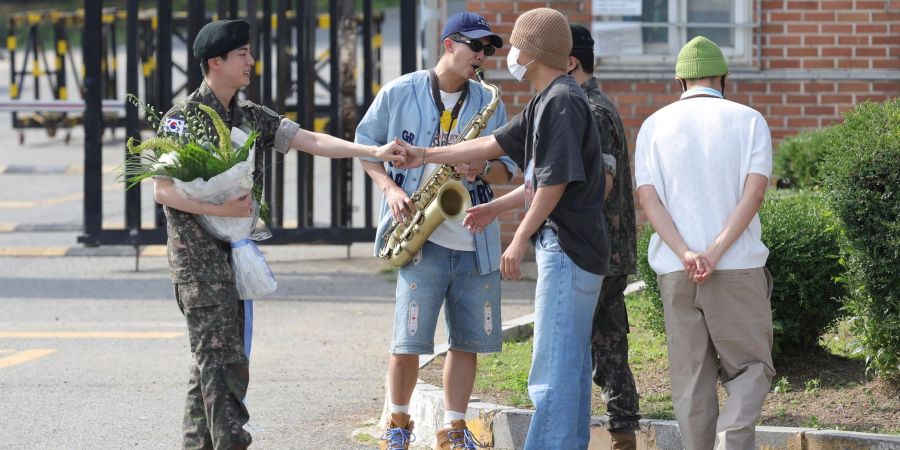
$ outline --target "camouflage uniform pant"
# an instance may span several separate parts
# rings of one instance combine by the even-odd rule
[[[252,436],[242,428],[250,418],[243,401],[246,394],[249,376],[249,364],[243,349],[244,323],[244,307],[233,284],[218,282],[193,282],[175,284],[176,298],[186,320],[193,359],[183,422],[183,449],[243,449],[250,445]]]
[[[593,361],[593,381],[603,389],[603,395],[607,403],[608,427],[609,431],[616,431],[637,429],[640,418],[638,400],[634,379],[628,363],[628,345],[627,336],[629,328],[624,298],[624,291],[627,286],[627,275],[604,277],[593,321],[591,346]]]

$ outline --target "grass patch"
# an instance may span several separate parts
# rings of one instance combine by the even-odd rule
[[[820,338],[819,342],[822,347],[832,354],[852,359],[864,360],[865,356],[864,353],[858,350],[860,346],[856,338],[852,335],[851,328],[851,321],[848,319],[844,319],[831,326]]]
[[[370,445],[374,446],[380,441],[372,435],[365,433],[358,433],[353,436],[355,440],[361,443],[366,445]]]
[[[647,419],[668,420],[675,420],[671,393],[660,393],[645,396],[640,399],[640,405],[642,417]],[[601,408],[603,414],[606,408]]]
[[[505,394],[509,399],[508,405],[523,408],[529,408],[533,407],[527,392],[528,378],[531,361],[532,340],[522,342],[504,342],[502,352],[486,355],[479,358],[479,368],[475,382],[476,391],[489,390]]]

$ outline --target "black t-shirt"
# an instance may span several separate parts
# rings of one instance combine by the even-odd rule
[[[557,229],[560,247],[582,269],[602,276],[608,270],[609,250],[608,236],[603,211],[603,199],[605,179],[598,131],[594,123],[586,95],[571,76],[563,75],[556,78],[547,88],[528,103],[522,113],[494,132],[494,136],[507,155],[513,159],[525,174],[527,208],[531,204],[536,186],[567,184],[562,197],[551,212],[546,225]]]

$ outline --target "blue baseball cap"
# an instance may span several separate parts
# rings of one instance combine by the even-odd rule
[[[454,15],[449,18],[445,24],[441,37],[442,40],[453,34],[458,33],[470,39],[480,39],[485,37],[489,37],[491,45],[496,48],[500,48],[504,45],[502,39],[497,35],[492,32],[490,26],[485,18],[477,14],[467,12],[463,12]]]

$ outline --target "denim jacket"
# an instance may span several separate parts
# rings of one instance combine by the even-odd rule
[[[416,146],[430,147],[440,128],[440,112],[431,95],[431,83],[427,69],[400,76],[381,89],[356,129],[355,142],[367,145],[381,145],[396,137]],[[500,265],[500,240],[499,223],[495,220],[483,232],[474,235],[477,259],[480,273],[485,274],[498,270]],[[490,92],[477,82],[469,81],[469,92],[458,116],[458,122],[461,128],[490,102]],[[386,169],[389,176],[410,196],[417,190],[424,176],[424,166],[410,169],[398,169],[388,163]],[[475,182],[461,181],[469,192],[473,205],[489,202],[493,197],[492,189],[478,177]],[[376,254],[383,244],[383,235],[392,222],[392,216],[386,200],[382,199],[381,215],[375,238],[375,250]],[[481,135],[489,135],[506,121],[506,110],[502,100]],[[515,174],[516,164],[509,158],[504,156],[499,158],[510,174]],[[363,158],[368,161],[380,161],[376,159]]]

